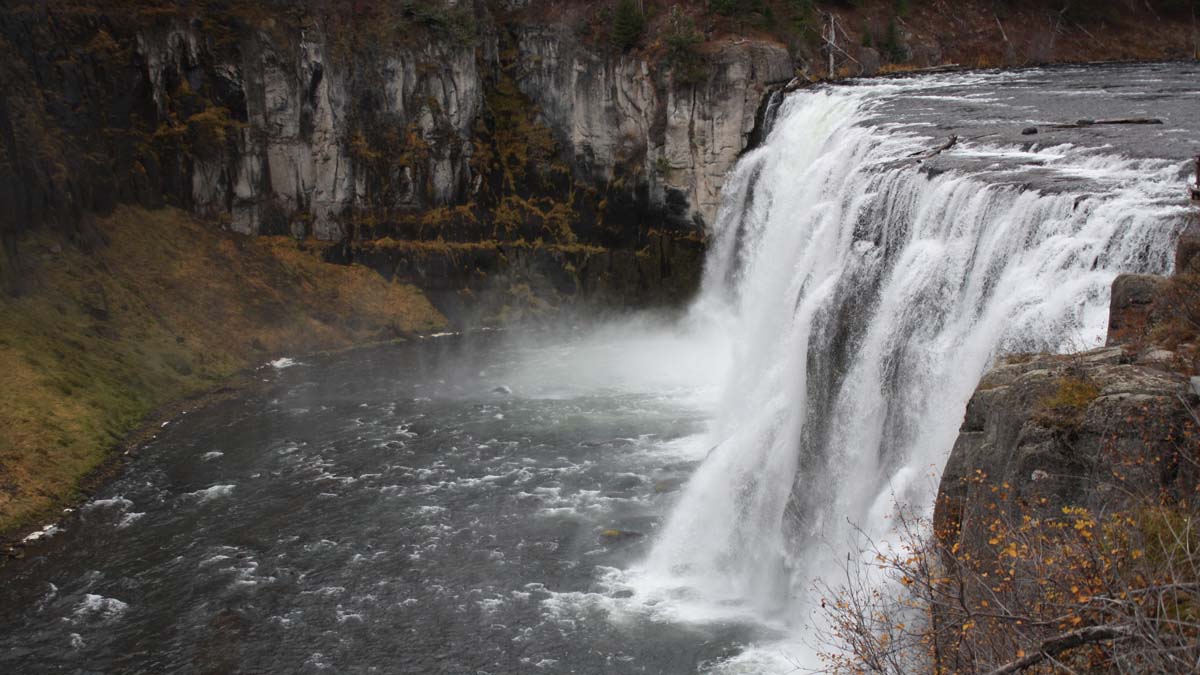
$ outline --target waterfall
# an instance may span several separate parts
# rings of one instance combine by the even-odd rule
[[[956,437],[967,402],[985,369],[1000,354],[1038,350],[1067,351],[1097,347],[1105,339],[1110,283],[1119,272],[1168,272],[1184,208],[1179,197],[1181,166],[1165,161],[1133,160],[1068,146],[1021,150],[963,142],[952,151],[964,157],[1027,155],[1055,179],[1053,191],[1006,178],[1002,171],[931,171],[912,156],[941,142],[873,120],[876,102],[903,92],[903,83],[826,89],[787,97],[765,144],[746,155],[728,179],[700,294],[690,318],[705,329],[728,331],[736,353],[709,441],[712,449],[687,485],[644,566],[646,576],[799,627],[810,613],[812,579],[837,572],[861,534],[886,540],[896,503],[932,508],[939,473]]]

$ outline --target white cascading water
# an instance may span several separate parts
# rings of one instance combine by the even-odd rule
[[[952,171],[933,176],[908,156],[936,144],[934,140],[866,124],[873,102],[888,85],[819,91],[791,97],[783,105],[766,144],[746,156],[729,179],[701,294],[690,317],[702,330],[729,330],[736,353],[709,443],[713,447],[685,490],[640,573],[656,586],[689,590],[718,606],[734,606],[800,632],[811,618],[812,579],[825,576],[836,583],[848,552],[856,551],[856,528],[877,540],[887,539],[896,503],[931,507],[939,473],[957,434],[967,402],[989,362],[999,353],[1040,350],[1064,351],[1098,347],[1105,334],[1110,284],[1120,271],[1166,272],[1183,219],[1178,163],[1127,160],[1080,148],[1052,147],[1029,153],[1059,175],[1084,179],[1104,193],[1047,192]],[[955,153],[1014,155],[1020,151],[963,144]]]

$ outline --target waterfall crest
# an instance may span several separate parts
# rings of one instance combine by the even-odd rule
[[[835,573],[852,550],[857,527],[873,538],[887,538],[895,503],[932,506],[938,476],[960,426],[966,404],[989,362],[999,354],[1029,351],[1072,351],[1100,345],[1105,337],[1110,283],[1119,272],[1166,273],[1184,213],[1178,194],[1181,165],[1164,161],[1132,160],[1067,146],[1020,150],[963,142],[952,151],[967,156],[1028,154],[1047,175],[1085,180],[1087,192],[1061,180],[1051,190],[1006,179],[1003,172],[931,171],[913,156],[940,142],[872,121],[874,103],[904,85],[824,89],[787,98],[766,143],[746,156],[727,180],[703,288],[690,317],[697,325],[729,332],[735,353],[710,441],[711,451],[683,492],[642,571],[654,578],[797,625],[806,620],[812,578]]]

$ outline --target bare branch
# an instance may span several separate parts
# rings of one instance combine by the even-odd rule
[[[1020,672],[1071,649],[1090,644],[1125,638],[1133,634],[1132,627],[1125,625],[1103,625],[1085,627],[1055,636],[1041,642],[1037,649],[1023,657],[992,670],[988,675],[1009,675]]]

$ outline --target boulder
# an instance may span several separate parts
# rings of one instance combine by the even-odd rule
[[[1161,314],[1156,305],[1167,281],[1165,276],[1126,274],[1117,277],[1112,284],[1107,345],[1122,344],[1142,337],[1151,328],[1161,320]]]
[[[1132,358],[1121,347],[1108,347],[1070,356],[1051,355],[997,365],[983,379],[967,407],[965,419],[940,481],[934,527],[943,544],[977,556],[989,554],[987,520],[1000,510],[1038,518],[1073,505],[1095,510],[1114,507],[1131,492],[1145,494],[1146,490],[1183,489],[1196,484],[1195,468],[1172,461],[1185,428],[1192,422],[1182,402],[1199,403],[1186,378],[1165,366],[1163,350],[1153,349]]]
[[[1194,220],[1180,236],[1177,243],[1175,261],[1175,273],[1200,273],[1200,234],[1200,221]]]

